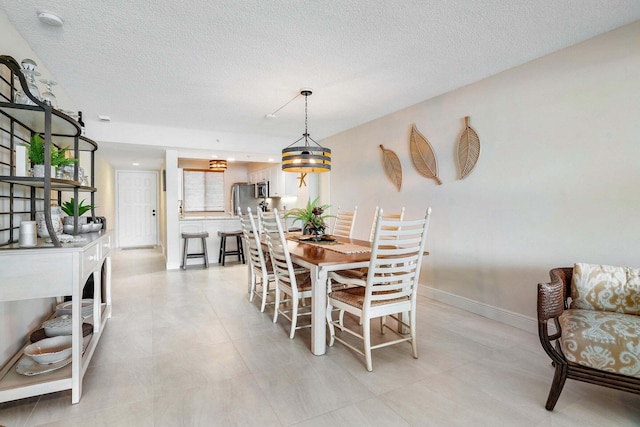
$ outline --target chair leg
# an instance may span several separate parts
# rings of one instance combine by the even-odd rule
[[[366,369],[370,372],[374,369],[372,369],[371,350],[370,324],[369,318],[367,319],[361,323],[363,323],[363,330],[364,348],[366,363]]]
[[[209,268],[208,253],[206,240],[207,239],[203,237],[202,240],[203,251],[205,264],[205,268]]]
[[[411,337],[411,341],[413,353],[413,356],[416,360],[418,357],[417,341],[416,324],[416,314],[414,309],[410,313],[410,324],[411,332],[410,330]]]
[[[275,301],[274,310],[273,323],[277,323],[277,321],[280,305],[280,291],[277,287],[277,285],[276,284],[275,295]]]
[[[380,324],[381,334],[383,335],[385,334],[386,316],[381,316],[380,319]]]
[[[261,312],[265,312],[264,311],[266,307],[266,302],[268,294],[269,286],[269,282],[268,278],[264,277],[262,279],[262,295],[261,308]]]
[[[547,410],[551,411],[553,410],[562,391],[564,385],[566,381],[568,372],[568,366],[565,364],[559,364],[557,363],[555,367],[555,371],[553,380],[552,384],[545,407]]]
[[[257,282],[255,271],[251,267],[250,276],[249,297],[249,302],[253,302],[254,296],[256,290]]]
[[[225,236],[221,236],[220,244],[219,253],[218,263],[223,265],[224,267],[224,259],[225,257],[223,256],[226,244],[226,240]]]
[[[186,270],[187,265],[187,261],[188,245],[189,240],[187,237],[184,241],[183,254],[182,269]]]
[[[298,313],[299,299],[296,297],[292,297],[292,302],[293,306],[292,311],[291,322],[290,339],[294,339],[297,323]]]

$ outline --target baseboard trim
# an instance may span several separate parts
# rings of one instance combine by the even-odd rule
[[[517,313],[487,304],[437,289],[423,285],[420,285],[421,294],[435,301],[450,305],[470,312],[523,330],[529,332],[537,334],[537,320]]]

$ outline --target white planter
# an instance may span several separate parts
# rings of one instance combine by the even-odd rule
[[[34,165],[33,171],[34,173],[34,177],[44,178],[45,172],[44,165]],[[50,177],[54,178],[55,176],[55,167],[51,165],[51,173]]]

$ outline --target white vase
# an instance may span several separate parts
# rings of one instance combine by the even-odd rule
[[[39,164],[41,165],[34,165],[33,172],[34,177],[36,177],[43,178],[45,174],[45,170],[44,167],[46,166]],[[51,173],[50,177],[54,178],[55,176],[55,167],[51,165]]]
[[[63,234],[63,226],[61,217],[62,215],[61,208],[58,206],[51,206],[51,218],[53,229],[55,234]],[[49,233],[46,225],[45,216],[45,212],[37,212],[36,215],[38,234],[40,238],[49,237]]]

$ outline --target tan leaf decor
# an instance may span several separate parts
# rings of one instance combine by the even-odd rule
[[[381,145],[380,145],[383,155],[383,165],[387,176],[393,184],[397,187],[398,191],[400,191],[402,183],[402,169],[400,161],[397,155],[392,150],[386,149]]]
[[[478,160],[480,152],[480,141],[478,136],[474,129],[470,127],[469,122],[470,116],[465,116],[465,129],[462,134],[458,143],[457,156],[459,171],[459,179],[464,179],[474,168]]]
[[[438,185],[442,184],[441,180],[437,177],[438,173],[437,161],[434,150],[428,140],[419,132],[414,124],[411,131],[410,138],[410,151],[411,159],[418,173],[427,178],[435,180]]]

